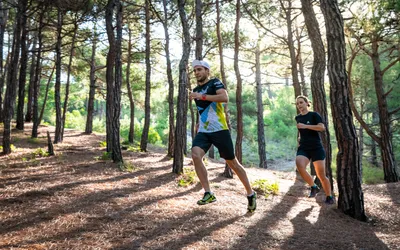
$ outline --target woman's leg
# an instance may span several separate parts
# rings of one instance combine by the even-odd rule
[[[326,196],[331,196],[331,187],[329,179],[326,177],[325,168],[325,160],[319,160],[313,162],[316,172],[317,176],[320,180]]]
[[[309,159],[306,157],[301,155],[297,155],[299,156],[296,156],[296,166],[300,174],[304,181],[305,181],[311,186],[313,186],[314,185],[314,181],[312,177],[306,170],[307,165],[309,164]]]

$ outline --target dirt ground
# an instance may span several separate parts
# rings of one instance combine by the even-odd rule
[[[124,160],[133,164],[137,169],[132,172],[125,172],[109,161],[99,160],[104,151],[99,142],[104,141],[104,135],[84,135],[81,131],[65,130],[64,143],[55,145],[56,156],[35,158],[32,154],[38,148],[47,149],[46,131],[55,132],[53,127],[40,127],[39,141],[30,140],[30,128],[29,124],[24,132],[13,131],[13,143],[17,150],[10,155],[0,157],[0,249],[288,249],[400,249],[400,184],[364,185],[365,210],[370,222],[361,222],[343,214],[333,205],[323,204],[324,195],[321,191],[316,198],[307,198],[307,185],[296,175],[293,162],[275,163],[268,169],[246,168],[250,180],[265,179],[279,184],[279,195],[264,198],[260,194],[256,213],[246,213],[247,200],[244,194],[244,189],[237,177],[227,179],[221,176],[225,165],[221,162],[207,161],[210,179],[218,202],[199,207],[195,202],[202,197],[203,192],[199,183],[184,187],[177,187],[178,176],[172,173],[172,160],[165,157],[165,151],[150,146],[148,152],[123,152]],[[185,167],[193,168],[190,158],[185,158]]]

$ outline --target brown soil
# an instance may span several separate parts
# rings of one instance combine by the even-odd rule
[[[365,210],[370,219],[368,223],[358,221],[341,213],[334,205],[328,206],[323,203],[324,196],[322,192],[315,198],[306,198],[308,186],[295,174],[293,163],[282,164],[287,171],[281,171],[279,165],[271,165],[271,170],[252,168],[246,169],[251,180],[264,179],[279,183],[279,195],[266,198],[259,195],[257,212],[250,214],[246,213],[247,200],[244,195],[244,189],[237,177],[229,179],[220,176],[224,168],[223,162],[208,161],[209,177],[219,202],[199,207],[195,202],[201,197],[203,192],[199,183],[184,188],[177,185],[178,176],[172,173],[172,160],[165,157],[165,151],[151,147],[147,153],[123,151],[124,160],[138,168],[133,172],[125,172],[109,161],[99,160],[105,150],[98,145],[105,139],[103,135],[85,135],[78,131],[66,130],[63,143],[55,146],[56,156],[36,158],[31,154],[38,148],[47,149],[46,131],[55,132],[53,127],[40,127],[42,137],[36,142],[29,140],[30,130],[29,124],[24,132],[13,131],[13,143],[17,150],[10,155],[0,157],[0,249],[298,249],[400,249],[400,184],[364,185]],[[185,167],[193,168],[190,158],[185,158]]]

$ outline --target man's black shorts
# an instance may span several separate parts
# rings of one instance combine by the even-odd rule
[[[314,149],[307,148],[300,146],[297,151],[296,157],[297,156],[301,155],[307,157],[310,161],[310,158],[312,162],[320,160],[324,160],[326,157],[325,151],[323,147],[322,146],[320,147],[312,148]]]
[[[199,132],[194,139],[192,144],[192,148],[197,146],[201,148],[206,154],[212,144],[216,147],[217,147],[219,152],[220,156],[226,160],[232,160],[235,158],[234,149],[231,137],[230,132],[229,130],[224,130],[215,132],[209,133],[207,133]]]

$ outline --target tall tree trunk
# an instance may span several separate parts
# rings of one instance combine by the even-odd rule
[[[377,42],[376,40],[372,42],[372,50],[371,57],[373,65],[374,71],[374,78],[375,92],[377,97],[378,105],[379,116],[380,132],[380,147],[383,166],[384,172],[384,178],[387,183],[399,181],[399,176],[395,160],[393,149],[391,123],[390,115],[388,110],[387,99],[387,94],[383,88],[383,75],[385,71],[381,70],[379,54],[378,50],[379,46],[378,40]]]
[[[94,104],[95,98],[96,82],[96,78],[95,74],[96,68],[96,50],[98,37],[96,19],[93,24],[93,32],[92,51],[90,65],[90,85],[88,101],[87,115],[85,131],[86,134],[91,134],[93,131],[93,124]]]
[[[202,12],[203,4],[202,0],[196,0],[195,5],[196,25],[196,29],[195,46],[196,44],[195,51],[195,58],[198,60],[203,60],[203,37],[204,39],[203,31],[203,27]],[[208,152],[208,156],[213,159],[215,158],[214,149],[214,145],[211,145],[209,150]],[[199,118],[198,113],[196,113],[196,122],[192,119],[192,127],[193,127],[195,123],[197,123]],[[189,105],[189,107],[192,112],[192,105]]]
[[[112,122],[112,136],[113,140],[112,153],[112,158],[114,163],[123,163],[123,161],[120,143],[120,122],[121,100],[122,72],[122,58],[121,60],[122,52],[122,15],[123,9],[122,4],[120,0],[115,0],[116,10],[116,45],[115,68],[115,81],[113,90],[114,100],[114,114]]]
[[[216,0],[216,13],[217,17],[216,24],[216,29],[218,41],[219,54],[220,64],[220,72],[222,80],[222,81],[225,85],[226,89],[228,89],[227,81],[225,71],[223,53],[223,42],[221,32],[221,27],[220,6],[220,0]],[[225,164],[225,167],[223,175],[224,176],[228,178],[233,178],[233,173],[232,169],[227,165],[229,164]],[[230,124],[228,103],[226,103],[224,107],[224,110],[229,130],[231,130],[231,124]]]
[[[399,177],[395,159],[393,150],[391,124],[390,111],[389,113],[387,102],[387,95],[391,92],[385,92],[383,85],[383,74],[400,60],[397,59],[391,62],[382,70],[380,65],[379,48],[379,44],[380,40],[378,35],[374,36],[378,39],[372,39],[371,46],[371,50],[366,49],[363,45],[360,38],[356,37],[361,45],[360,47],[369,55],[372,61],[374,72],[374,78],[375,92],[377,97],[380,131],[380,135],[377,135],[364,121],[356,108],[351,96],[351,102],[350,102],[354,115],[369,135],[380,147],[383,166],[385,179],[386,183],[399,181]],[[352,71],[352,63],[356,56],[358,51],[352,48],[352,54],[350,58],[348,67],[350,76]],[[349,77],[350,90],[352,90],[351,85],[351,77]],[[352,96],[352,91],[349,92]]]
[[[62,34],[63,17],[63,13],[64,14],[60,8],[58,8],[57,34],[56,51],[56,73],[55,90],[54,97],[56,112],[56,125],[54,137],[54,144],[60,143],[63,140],[62,135],[63,126],[62,121],[61,98],[61,62],[62,64],[61,57]]]
[[[142,151],[147,151],[148,138],[150,123],[150,115],[151,109],[150,105],[151,85],[151,75],[150,52],[150,43],[151,39],[150,28],[150,0],[145,0],[145,6],[146,40],[145,58],[146,64],[146,73],[145,104],[145,119],[141,138],[140,149]]]
[[[265,140],[264,125],[263,112],[264,114],[263,103],[262,93],[261,72],[261,59],[260,61],[261,54],[259,45],[259,41],[257,44],[255,56],[256,62],[256,88],[257,110],[257,129],[258,143],[259,165],[260,168],[267,168],[266,145]]]
[[[21,36],[21,51],[20,68],[20,72],[18,82],[19,80],[18,95],[17,116],[16,123],[16,128],[23,131],[24,129],[24,112],[25,92],[26,78],[28,58],[28,47],[27,42],[28,36],[27,38],[28,33],[27,24],[27,15],[24,15],[20,18],[22,18],[22,24],[21,22],[22,27]]]
[[[377,147],[379,147],[379,143],[378,146],[375,140],[372,140],[371,143],[372,144],[371,149],[371,164],[376,167],[379,167],[378,158]],[[378,112],[374,111],[372,113],[372,120],[373,124],[379,123],[378,122],[379,118],[377,113]]]
[[[195,6],[196,26],[196,33],[195,42],[196,46],[195,51],[195,58],[199,60],[202,60],[203,58],[203,32],[203,28],[202,11],[203,5],[202,0],[195,0]]]
[[[174,84],[173,80],[171,63],[169,47],[170,47],[170,41],[168,27],[168,17],[167,4],[167,0],[163,0],[164,15],[164,19],[163,23],[165,38],[165,49],[167,68],[168,90],[168,99],[169,121],[169,132],[168,145],[167,156],[172,157],[174,156],[175,132],[174,119],[175,119],[174,110]]]
[[[176,137],[174,149],[173,167],[172,172],[178,174],[183,174],[184,152],[184,148],[186,135],[187,117],[186,119],[187,104],[188,92],[187,94],[188,78],[188,74],[187,70],[188,60],[190,53],[191,46],[190,45],[191,41],[187,17],[185,10],[185,0],[178,0],[178,9],[180,17],[183,33],[183,39],[182,43],[183,51],[179,66],[179,81],[177,110],[176,125],[175,127],[176,129],[175,135]]]
[[[107,57],[107,67],[106,71],[107,87],[107,107],[106,111],[107,115],[106,119],[107,129],[107,152],[111,153],[111,156],[114,163],[123,163],[122,155],[120,145],[120,125],[119,121],[120,117],[121,92],[122,74],[121,54],[122,32],[122,6],[119,0],[109,0],[106,9],[106,27],[109,44],[109,51]],[[116,8],[116,35],[115,37],[113,26],[113,15],[115,6]]]
[[[301,0],[303,14],[309,37],[310,38],[313,52],[313,63],[311,77],[311,87],[314,105],[313,104],[314,111],[318,112],[322,117],[326,129],[325,132],[320,133],[323,146],[326,152],[326,157],[325,162],[327,175],[330,180],[332,193],[334,189],[331,164],[332,160],[332,150],[330,140],[329,124],[327,103],[326,96],[326,92],[324,86],[324,79],[326,64],[325,51],[318,22],[314,12],[311,0]]]
[[[33,110],[33,94],[34,90],[35,70],[36,62],[37,58],[36,56],[37,50],[36,52],[37,42],[37,34],[35,31],[32,46],[33,50],[31,56],[31,62],[29,76],[28,99],[27,97],[27,109],[25,118],[25,122],[32,122]]]
[[[33,85],[33,117],[32,138],[37,138],[38,136],[39,117],[39,107],[38,102],[40,87],[41,70],[42,70],[41,66],[42,58],[41,60],[42,54],[42,48],[43,44],[42,40],[43,38],[42,33],[44,24],[43,23],[44,14],[46,10],[46,7],[42,5],[42,9],[40,11],[39,17],[38,40],[37,56],[36,61],[35,71]]]
[[[293,26],[292,11],[292,1],[290,0],[279,0],[285,15],[287,26],[287,43],[289,50],[290,57],[291,63],[291,72],[293,85],[294,89],[294,93],[295,97],[301,95],[301,86],[299,81],[297,63],[296,53],[294,44],[293,33],[293,29],[292,24]],[[284,2],[288,2],[288,6],[286,8]]]
[[[5,76],[4,71],[3,53],[4,43],[4,34],[6,30],[7,23],[8,17],[8,9],[4,8],[7,6],[3,6],[3,1],[0,1],[0,122],[3,122],[4,118],[3,111],[3,98],[4,80]]]
[[[128,138],[129,143],[133,144],[134,140],[134,128],[135,108],[135,103],[130,82],[130,71],[132,51],[132,31],[128,23],[128,38],[129,36],[128,45],[128,58],[126,72],[126,79],[128,94],[130,105],[130,126]]]
[[[3,143],[3,154],[11,154],[11,121],[13,116],[16,93],[17,85],[16,87],[18,67],[20,49],[21,45],[21,31],[26,13],[27,4],[27,0],[18,0],[17,24],[15,26],[14,31],[13,46],[11,54],[11,61],[9,69],[7,73],[7,82],[6,80],[7,87],[5,96],[4,109],[4,120]]]
[[[328,48],[328,73],[330,81],[330,91],[332,114],[333,123],[335,128],[337,142],[339,150],[337,157],[337,171],[339,195],[338,204],[338,208],[346,214],[364,222],[367,218],[365,214],[363,193],[361,184],[362,182],[358,140],[355,128],[353,122],[353,118],[349,102],[349,89],[346,68],[346,57],[343,19],[340,12],[337,0],[320,0],[322,10],[326,24],[326,28]]]
[[[114,115],[114,105],[113,107],[114,99],[113,91],[114,85],[114,75],[116,52],[116,44],[114,32],[113,21],[113,17],[115,2],[114,0],[108,0],[105,12],[106,28],[109,45],[109,50],[107,55],[106,64],[107,65],[106,70],[107,93],[106,102],[106,132],[107,152],[112,154],[112,145],[113,147],[112,139],[113,141],[112,134],[113,131],[112,126],[112,122]]]
[[[239,33],[240,35],[239,25],[241,16],[241,12],[240,7],[241,7],[240,0],[236,0],[236,19],[234,37],[234,67],[237,83],[236,95],[237,115],[237,135],[235,149],[236,156],[239,162],[242,162],[242,151],[243,129],[243,119],[242,98],[242,81],[240,73],[239,64],[239,52],[240,42]]]
[[[69,93],[70,83],[71,68],[72,64],[72,59],[74,54],[76,38],[77,34],[78,26],[78,20],[77,16],[78,14],[77,13],[74,22],[74,27],[72,39],[71,44],[70,54],[69,61],[67,68],[67,80],[65,90],[65,97],[63,107],[62,120],[61,139],[62,140],[63,140],[64,130],[65,126],[66,114],[68,106]]]
[[[8,10],[9,9],[3,8],[7,6],[3,6],[3,1],[0,1],[0,122],[3,122],[4,118],[3,109],[3,92],[5,79],[3,57],[4,39],[4,35],[6,30],[6,26],[8,18]]]
[[[44,112],[46,106],[48,95],[48,93],[50,85],[55,69],[55,66],[57,65],[54,65],[51,72],[49,77],[48,80],[46,87],[45,94],[42,107],[38,121],[39,126],[40,125],[43,118]]]
[[[297,50],[296,59],[298,67],[298,71],[300,76],[300,81],[301,91],[302,95],[307,96],[309,95],[307,85],[305,78],[304,67],[304,63],[302,57],[302,35],[300,31],[299,32],[299,27],[296,26],[296,32]]]

